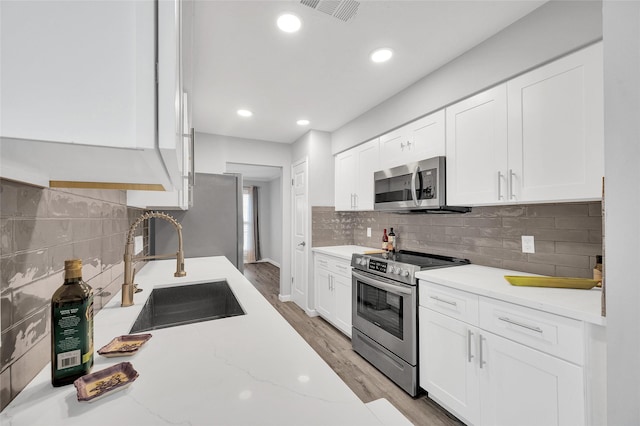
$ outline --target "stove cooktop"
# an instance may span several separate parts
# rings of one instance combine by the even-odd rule
[[[388,252],[368,255],[372,258],[387,260],[408,265],[413,265],[417,266],[421,269],[425,269],[459,265],[470,264],[470,260],[453,257],[402,250],[395,252]]]

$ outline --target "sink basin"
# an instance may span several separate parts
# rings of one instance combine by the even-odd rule
[[[195,323],[245,314],[228,284],[225,280],[182,286],[159,288],[153,289],[142,310],[131,328],[130,333],[134,333]]]

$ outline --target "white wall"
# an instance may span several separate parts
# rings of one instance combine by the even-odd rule
[[[310,206],[334,206],[334,160],[331,148],[331,134],[326,132],[311,130],[296,141],[292,146],[292,162],[294,163],[307,157],[309,161],[309,200]]]
[[[602,35],[602,1],[550,1],[504,30],[402,91],[332,133],[332,153],[337,153],[376,137],[404,124],[551,60],[600,39]]]
[[[274,166],[282,168],[282,178],[280,182],[281,194],[289,194],[289,184],[291,180],[291,145],[230,137],[197,132],[195,136],[195,171],[205,173],[224,173],[227,162],[235,163]],[[281,246],[280,295],[283,300],[287,300],[291,293],[291,243],[291,234],[289,225],[291,221],[291,203],[289,197],[282,197],[282,214],[281,241],[286,242]]]
[[[640,263],[640,127],[640,8],[640,2],[605,1],[603,7],[603,27],[605,110],[605,262],[605,271],[607,304],[607,413],[609,425],[640,425],[640,279],[634,267]]]

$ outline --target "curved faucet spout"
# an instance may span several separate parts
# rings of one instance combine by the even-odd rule
[[[133,268],[133,262],[137,260],[164,258],[176,257],[177,262],[175,277],[183,277],[187,275],[184,269],[184,256],[182,232],[182,226],[171,216],[165,213],[159,212],[147,212],[138,217],[130,227],[128,232],[125,246],[124,261],[124,282],[122,285],[122,299],[121,306],[125,307],[133,305],[133,295],[135,291],[134,277],[135,271]],[[175,227],[178,235],[178,251],[174,254],[146,256],[134,256],[134,233],[137,227],[145,220],[150,218],[159,218],[167,221]]]

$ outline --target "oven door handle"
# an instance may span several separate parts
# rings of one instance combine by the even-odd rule
[[[397,295],[412,295],[412,290],[403,287],[398,285],[390,284],[385,283],[375,279],[372,279],[352,270],[352,274],[356,279],[374,287],[384,290]]]

